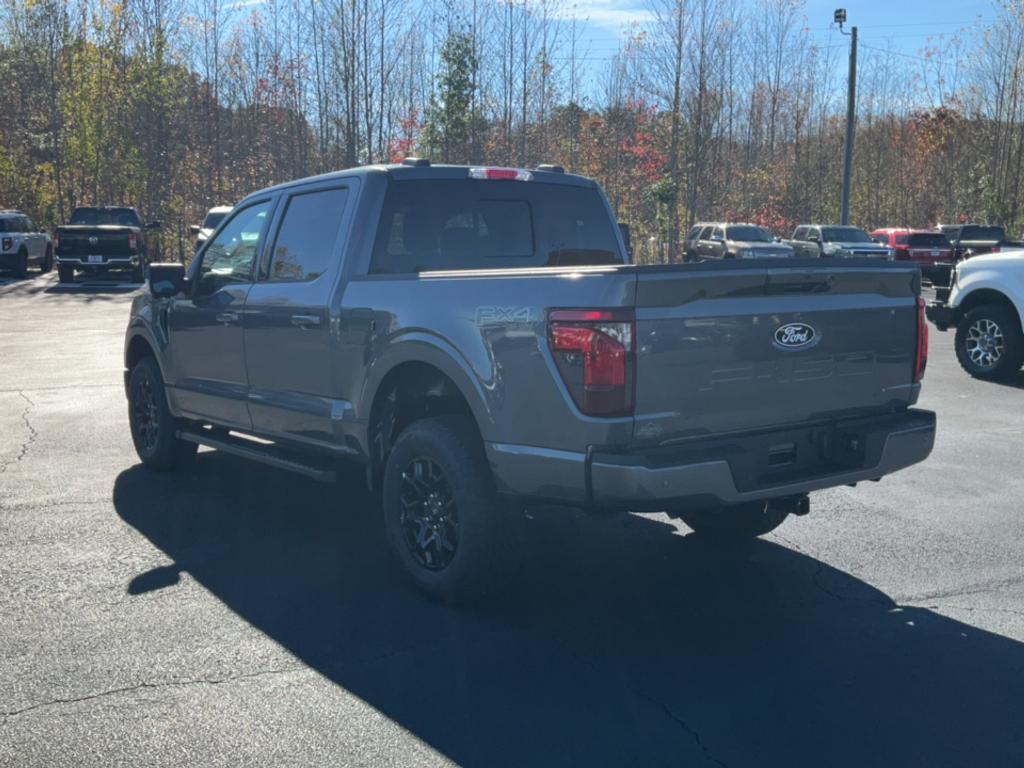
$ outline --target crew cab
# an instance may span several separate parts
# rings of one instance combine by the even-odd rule
[[[138,456],[147,467],[168,471],[194,459],[199,444],[331,482],[342,459],[359,463],[378,498],[390,548],[413,582],[432,597],[455,600],[478,597],[499,574],[510,545],[500,534],[507,511],[538,502],[609,511],[662,510],[683,520],[701,536],[742,538],[765,534],[791,514],[807,513],[809,492],[879,478],[923,460],[933,447],[935,415],[915,408],[928,350],[918,270],[911,265],[859,260],[744,259],[658,266],[632,266],[611,208],[597,183],[547,166],[536,170],[436,165],[412,158],[401,164],[346,170],[265,189],[240,202],[188,266],[151,264],[148,291],[134,298],[126,331],[124,370],[131,433]]]
[[[128,273],[134,282],[142,282],[150,253],[146,232],[160,228],[160,221],[154,221],[144,226],[136,208],[115,206],[88,206],[74,208],[68,224],[57,227],[54,239],[59,279],[61,283],[74,281],[76,274],[103,275],[114,273]]]
[[[976,256],[958,263],[953,267],[950,285],[936,289],[936,298],[927,308],[927,317],[941,331],[955,328],[954,346],[958,361],[966,372],[979,379],[1002,380],[1016,377],[1024,361],[1024,334],[1021,327],[1024,322],[1024,249]]]
[[[868,258],[893,259],[893,249],[876,242],[863,230],[857,227],[842,225],[800,225],[794,229],[792,239],[784,242],[793,248],[796,256],[803,258],[829,257],[834,258]]]
[[[972,224],[958,224],[954,225],[940,225],[940,230],[948,237],[953,249],[953,260],[957,261],[989,253],[996,253],[1006,249],[1018,249],[1024,247],[1024,242],[1009,240],[1005,230],[1002,226],[996,226]]]
[[[883,228],[871,232],[871,237],[881,244],[893,249],[895,260],[912,262],[920,268],[925,276],[937,281],[944,276],[943,282],[948,284],[948,269],[953,260],[953,246],[943,232],[903,228]]]
[[[38,265],[41,274],[51,272],[53,264],[53,249],[50,236],[37,228],[30,218],[22,212],[14,210],[0,210],[0,270],[13,271],[19,278],[27,277],[30,266]]]

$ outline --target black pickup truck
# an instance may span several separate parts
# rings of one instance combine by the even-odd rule
[[[511,544],[500,532],[506,504],[559,504],[606,511],[665,510],[704,536],[744,538],[768,533],[790,515],[806,513],[809,492],[883,477],[925,459],[933,446],[935,415],[915,408],[926,360],[927,334],[917,265],[878,259],[735,259],[666,266],[633,266],[610,207],[597,183],[552,168],[524,169],[438,166],[411,159],[404,164],[352,169],[255,192],[236,206],[187,268],[179,264],[150,266],[148,291],[135,297],[128,322],[124,360],[131,432],[140,459],[152,469],[169,470],[195,458],[198,443],[320,480],[335,480],[335,462],[357,461],[381,500],[384,527],[397,559],[420,588],[439,598],[470,596],[491,580]]]
[[[1004,227],[972,224],[962,224],[960,225],[943,225],[939,228],[946,235],[953,247],[952,257],[954,262],[974,256],[998,252],[1002,250],[1024,248],[1024,242],[1008,240]]]
[[[134,282],[142,282],[150,255],[146,232],[160,228],[160,221],[155,221],[144,225],[138,211],[133,207],[91,206],[74,208],[68,224],[57,227],[54,240],[60,282],[73,282],[77,273],[98,275],[126,271]]]

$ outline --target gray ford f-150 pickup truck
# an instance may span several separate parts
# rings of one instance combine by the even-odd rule
[[[385,530],[395,555],[420,589],[446,600],[476,595],[496,571],[504,541],[497,533],[509,500],[570,505],[597,510],[664,510],[706,537],[752,537],[776,528],[787,515],[807,512],[809,491],[881,477],[925,459],[933,446],[935,414],[915,408],[928,349],[918,269],[907,264],[856,260],[743,260],[667,266],[631,266],[610,207],[596,183],[549,167],[534,170],[432,166],[422,161],[341,171],[250,194],[219,226],[189,266],[151,264],[148,291],[133,302],[125,341],[125,378],[132,438],[145,465],[167,470],[193,458],[199,443],[328,481],[341,458],[361,462],[380,500]]]

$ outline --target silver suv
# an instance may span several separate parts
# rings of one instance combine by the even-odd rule
[[[687,260],[737,258],[788,258],[794,255],[793,247],[779,243],[769,230],[755,224],[718,222],[720,223],[699,223],[690,229],[684,242],[684,252]]]

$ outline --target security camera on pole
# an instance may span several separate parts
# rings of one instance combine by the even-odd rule
[[[853,26],[850,33],[844,32],[843,27],[847,19],[846,9],[841,8],[834,11],[834,20],[842,34],[849,34],[851,41],[849,60],[846,136],[844,148],[844,160],[841,198],[840,223],[844,225],[849,224],[850,191],[851,193],[853,155],[855,136],[856,76],[857,42],[858,27]]]

